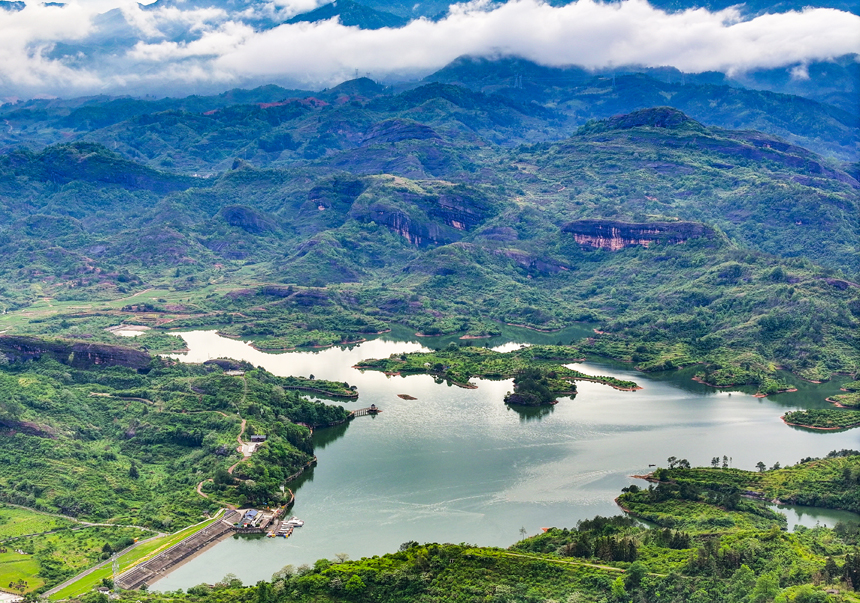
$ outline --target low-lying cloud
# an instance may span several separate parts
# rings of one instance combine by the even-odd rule
[[[133,1],[100,0],[97,6],[75,0],[61,8],[32,4],[20,12],[0,11],[0,96],[71,95],[93,92],[144,92],[184,86],[242,85],[267,81],[290,82],[310,87],[330,85],[352,76],[357,71],[381,78],[407,74],[424,76],[462,55],[517,55],[545,65],[578,65],[595,69],[626,65],[672,66],[687,72],[720,71],[731,74],[754,69],[799,65],[827,59],[860,52],[860,16],[832,9],[815,8],[744,19],[736,8],[715,12],[699,9],[667,14],[642,0],[607,3],[582,0],[557,8],[536,0],[512,0],[500,6],[481,1],[454,6],[443,21],[417,20],[400,29],[361,30],[332,21],[279,25],[265,30],[253,21],[262,17],[283,19],[314,7],[318,0],[299,0],[259,3],[233,15],[219,8],[184,10],[174,7],[146,11]],[[121,10],[130,36],[125,44],[90,57],[87,42],[90,36],[106,34],[95,19],[109,5]],[[83,49],[58,57],[55,44],[77,45]]]

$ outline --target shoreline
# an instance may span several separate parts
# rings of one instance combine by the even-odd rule
[[[616,385],[600,379],[581,377],[566,377],[571,381],[583,381],[592,382],[611,387],[619,391],[636,391],[644,389],[642,386],[630,387],[624,387]],[[427,375],[440,379],[440,375],[428,372],[411,372],[405,375],[399,371],[386,371],[371,367],[354,365],[352,368],[363,371],[370,370],[381,372],[387,376],[398,376],[403,377],[411,375]],[[445,380],[459,387],[466,389],[476,389],[479,387],[470,383],[461,383],[445,377]],[[472,378],[491,380],[499,380],[499,378],[485,375],[473,375]],[[501,379],[513,379],[513,376],[502,376]],[[572,395],[574,394],[560,393],[558,395]]]
[[[829,402],[837,408],[846,408],[849,410],[860,410],[860,407],[854,406],[847,406],[838,401],[831,398],[824,398],[824,402]],[[846,389],[841,391],[847,391]]]
[[[757,398],[765,398],[774,395],[785,393],[794,393],[799,390],[796,388],[789,388],[785,389],[782,389],[772,393],[767,394],[760,392],[755,393],[753,396]]]
[[[624,387],[612,384],[603,380],[591,378],[584,378],[572,377],[571,380],[576,381],[583,381],[596,383],[608,386],[619,391],[629,391],[629,392],[642,390],[645,389],[641,386],[631,387]]]
[[[304,391],[321,394],[321,395],[333,398],[339,398],[353,400],[357,399],[359,396],[359,392],[353,392],[353,394],[336,394],[317,388],[302,386],[283,386],[284,390]]]
[[[860,422],[848,426],[834,427],[819,427],[787,422],[784,415],[780,418],[786,425],[793,426],[808,429],[820,431],[844,431],[860,427]]]
[[[545,333],[554,333],[562,331],[564,327],[555,329],[542,329],[522,324],[514,323],[504,323],[508,326],[523,328],[538,332]]]
[[[690,379],[706,386],[721,389],[726,389],[734,387],[743,387],[751,384],[740,384],[718,385],[708,382],[697,376],[695,376]],[[794,393],[798,391],[798,389],[790,386],[789,388],[777,390],[776,392],[771,393],[767,393],[758,392],[752,395],[753,397],[762,398],[783,393]]]

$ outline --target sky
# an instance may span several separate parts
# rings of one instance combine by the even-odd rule
[[[500,5],[481,0],[452,6],[447,17],[437,22],[421,18],[400,29],[362,30],[341,25],[337,20],[261,27],[261,23],[275,24],[318,6],[320,0],[248,0],[232,10],[224,0],[200,1],[174,0],[167,6],[145,9],[132,0],[73,0],[61,7],[29,1],[21,12],[0,10],[0,97],[8,99],[50,96],[70,97],[89,94],[158,93],[180,89],[190,92],[272,83],[312,89],[333,85],[361,72],[380,80],[427,76],[461,55],[486,56],[515,55],[546,65],[578,65],[595,69],[627,65],[672,66],[686,72],[720,71],[733,75],[754,69],[793,66],[796,77],[804,77],[803,64],[860,52],[860,17],[839,10],[818,8],[745,18],[737,8],[715,12],[699,9],[667,14],[642,0],[605,3],[582,0],[557,8],[536,0],[512,0]]]

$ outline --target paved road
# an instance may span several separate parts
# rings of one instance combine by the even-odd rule
[[[50,596],[61,590],[67,586],[87,576],[96,570],[112,563],[113,559],[110,558],[96,565],[91,567],[79,574],[54,587],[46,592],[44,596]],[[163,534],[158,534],[147,539],[139,541],[133,545],[123,550],[120,554],[125,554],[137,547],[145,543],[163,536]]]

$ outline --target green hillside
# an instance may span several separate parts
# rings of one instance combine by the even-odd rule
[[[851,175],[814,153],[761,133],[708,128],[672,108],[649,109],[588,124],[562,142],[504,148],[477,135],[483,131],[525,130],[548,111],[446,85],[431,85],[339,110],[290,103],[269,109],[239,105],[212,116],[168,113],[137,118],[136,144],[183,144],[186,158],[216,156],[220,138],[197,140],[180,127],[237,122],[274,136],[269,119],[302,126],[292,132],[300,154],[325,137],[310,137],[300,128],[326,128],[328,151],[284,168],[259,168],[237,159],[225,173],[196,178],[154,169],[90,142],[59,145],[37,152],[19,150],[0,157],[0,202],[7,220],[0,234],[0,301],[6,309],[22,309],[47,296],[61,301],[117,299],[154,286],[188,294],[152,310],[184,313],[172,326],[221,325],[225,333],[257,337],[266,348],[352,341],[402,322],[422,332],[480,334],[501,322],[554,330],[587,319],[604,334],[578,345],[580,351],[634,361],[644,371],[702,363],[702,379],[718,385],[752,383],[769,393],[783,386],[773,379],[778,366],[810,379],[828,379],[834,372],[857,373],[860,362],[855,336],[860,316],[860,221],[860,185]],[[56,317],[47,322],[16,321],[15,332],[68,333],[69,324]],[[267,283],[313,288],[314,303],[301,302],[293,290],[261,287]],[[259,297],[277,313],[261,315]],[[234,139],[248,145],[246,130],[238,129]],[[76,326],[89,334],[92,316]],[[246,293],[223,297],[232,288]]]

